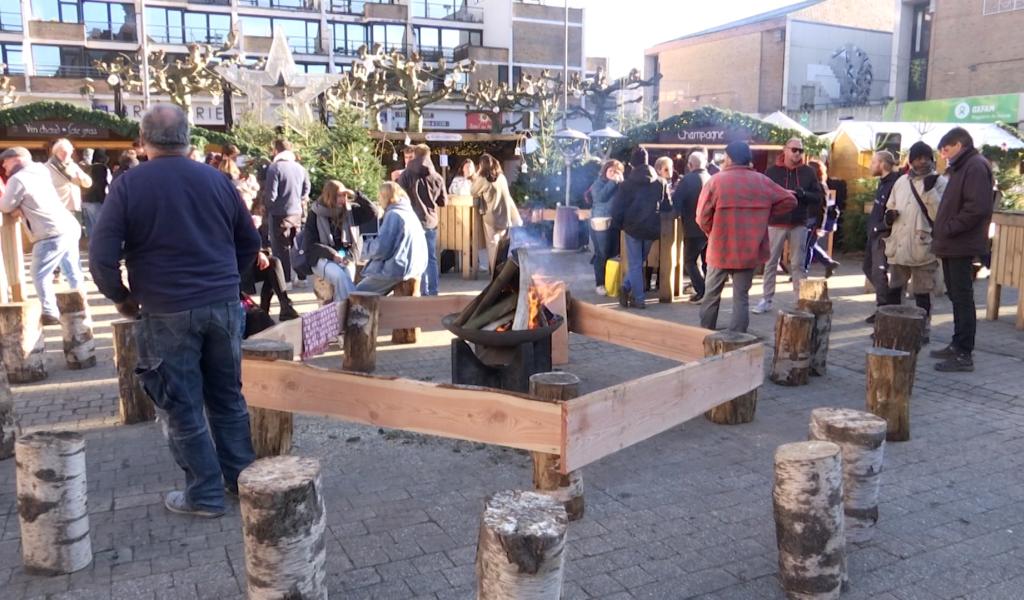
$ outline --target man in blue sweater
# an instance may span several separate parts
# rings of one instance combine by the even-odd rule
[[[244,318],[239,299],[240,270],[254,262],[261,242],[237,190],[227,178],[211,167],[188,159],[189,128],[185,114],[176,105],[158,104],[145,114],[141,123],[141,137],[150,160],[116,179],[111,185],[89,246],[89,264],[96,285],[126,318],[140,317],[138,376],[164,421],[171,452],[186,477],[186,491],[171,491],[165,498],[165,507],[172,512],[207,517],[220,517],[225,511],[225,488],[236,493],[238,473],[254,460],[247,408],[241,393],[240,349]],[[128,288],[123,285],[120,261],[123,255],[128,274]]]

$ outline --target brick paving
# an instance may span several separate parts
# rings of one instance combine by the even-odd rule
[[[586,517],[571,525],[564,598],[780,599],[770,499],[773,449],[779,444],[805,438],[810,410],[818,406],[864,407],[864,353],[869,329],[863,322],[873,300],[861,288],[862,279],[851,266],[830,281],[835,311],[829,374],[797,389],[764,384],[754,424],[724,428],[696,419],[585,468]],[[1024,598],[1024,368],[1024,333],[1012,329],[1015,293],[1007,289],[1000,322],[980,321],[974,374],[937,374],[926,355],[920,359],[912,406],[912,441],[887,445],[878,529],[872,542],[849,548],[850,598],[893,600],[964,598],[992,600]],[[243,598],[244,562],[237,503],[219,520],[199,520],[166,513],[161,496],[183,482],[156,425],[119,426],[116,422],[116,386],[109,325],[115,311],[92,291],[100,365],[84,372],[64,368],[58,328],[47,328],[48,380],[15,388],[16,406],[24,429],[77,428],[86,434],[93,564],[79,573],[55,577],[29,576],[21,568],[12,460],[0,462],[0,597],[7,599]],[[474,552],[482,498],[496,489],[530,487],[530,459],[522,452],[301,416],[296,419],[295,452],[321,459],[328,517],[327,564],[331,596],[356,599],[466,599],[474,597]],[[587,391],[667,368],[668,361],[572,335],[570,371],[580,375]],[[441,382],[450,380],[448,335],[430,332],[414,347],[391,347],[382,336],[378,356],[379,372]],[[568,275],[575,297],[595,302],[585,255],[552,255],[549,271]],[[646,317],[694,324],[698,319],[695,305],[650,305]],[[949,302],[937,299],[932,348],[949,339],[952,326]],[[752,316],[752,332],[770,339],[774,317]],[[442,290],[479,289],[483,283],[444,278]],[[314,361],[327,367],[341,364],[335,351]],[[978,282],[979,314],[983,314],[985,282]],[[313,307],[311,293],[301,293],[302,309]],[[782,306],[793,301],[787,290],[776,299]]]

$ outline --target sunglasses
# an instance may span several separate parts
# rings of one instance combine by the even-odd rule
[[[803,153],[805,149],[801,148],[789,148],[790,151],[794,153]]]

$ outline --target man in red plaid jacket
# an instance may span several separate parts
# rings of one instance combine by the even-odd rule
[[[710,179],[701,192],[697,209],[697,224],[708,234],[706,290],[701,309],[701,326],[712,330],[716,328],[721,295],[727,280],[731,275],[733,282],[733,310],[729,330],[746,333],[749,322],[749,290],[752,283],[754,270],[769,257],[768,226],[770,217],[785,214],[793,209],[797,202],[795,195],[751,168],[752,154],[749,145],[743,142],[733,142],[726,147],[725,168]]]

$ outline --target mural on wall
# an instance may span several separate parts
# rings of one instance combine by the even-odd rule
[[[829,64],[839,84],[839,97],[835,99],[837,103],[843,106],[851,106],[864,104],[870,99],[873,79],[873,73],[871,61],[868,54],[853,44],[845,44],[832,54]]]
[[[812,110],[824,108],[854,106],[884,102],[889,93],[893,33],[818,23],[793,21],[791,27],[787,107],[794,110]]]

